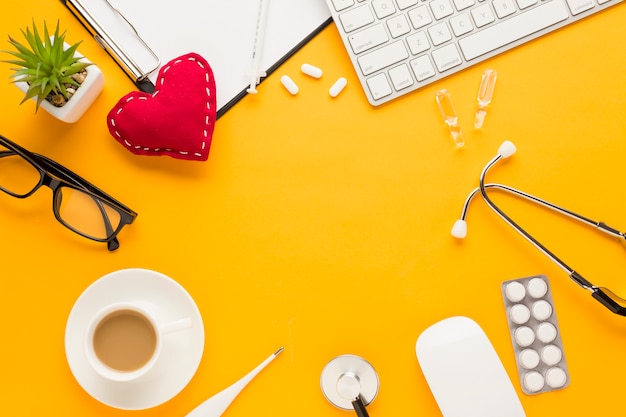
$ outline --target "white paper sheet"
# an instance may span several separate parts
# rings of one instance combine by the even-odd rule
[[[251,77],[250,73],[260,0],[109,0],[110,4],[120,11],[160,59],[160,65],[164,65],[172,59],[190,52],[201,54],[212,67],[216,81],[218,110],[222,111],[230,106],[250,84]],[[318,30],[331,16],[324,0],[264,0],[269,2],[261,65],[266,70],[272,68],[300,44]],[[96,18],[102,30],[136,61],[137,66],[146,71],[154,67],[155,60],[138,40],[132,28],[108,5],[106,0],[66,0],[66,3],[78,4]],[[151,80],[155,83],[159,68],[149,75]]]

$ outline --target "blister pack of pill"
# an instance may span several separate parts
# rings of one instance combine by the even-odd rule
[[[511,338],[513,344],[520,381],[523,392],[527,394],[536,394],[565,388],[569,383],[569,376],[549,282],[545,274],[529,277],[506,281],[502,285],[502,291]]]

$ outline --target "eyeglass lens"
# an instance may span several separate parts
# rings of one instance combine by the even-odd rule
[[[55,211],[61,221],[67,226],[77,232],[92,238],[100,240],[105,240],[117,230],[121,222],[121,216],[119,212],[107,203],[91,195],[76,189],[70,187],[62,186],[57,191],[55,197]]]
[[[28,194],[38,185],[41,178],[41,174],[38,169],[20,156],[13,153],[0,145],[0,188],[12,195],[22,197]]]
[[[90,194],[74,188],[62,185],[55,191],[54,202],[54,209],[56,217],[66,226],[78,233],[97,240],[106,240],[117,230],[122,220],[119,212],[107,203]],[[42,175],[38,168],[33,165],[21,156],[0,145],[0,188],[11,195],[18,197],[24,197],[33,191],[40,183]]]

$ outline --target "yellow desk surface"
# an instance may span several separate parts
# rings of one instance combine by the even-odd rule
[[[470,210],[468,238],[460,243],[449,232],[482,168],[505,138],[515,142],[519,152],[492,172],[489,179],[517,187],[622,230],[626,229],[626,200],[622,193],[626,147],[626,5],[620,5],[380,108],[368,106],[333,24],[327,28],[259,86],[259,95],[246,97],[217,122],[208,163],[132,155],[109,136],[105,115],[133,85],[60,3],[52,0],[5,2],[0,20],[4,40],[32,21],[60,19],[71,43],[85,38],[80,51],[104,69],[106,87],[89,112],[74,126],[60,123],[42,111],[35,115],[32,102],[19,106],[21,93],[7,82],[0,82],[0,133],[73,169],[138,212],[137,222],[121,231],[119,251],[113,253],[64,229],[53,219],[48,189],[24,201],[0,194],[2,278],[0,365],[3,380],[1,414],[8,416],[184,416],[200,402],[237,380],[279,347],[286,350],[248,386],[226,412],[225,416],[349,416],[326,402],[318,381],[324,365],[337,355],[351,353],[367,358],[380,374],[380,393],[368,409],[371,415],[439,416],[440,412],[416,361],[415,342],[420,333],[434,322],[460,314],[476,320],[489,336],[514,384],[528,416],[571,415],[606,415],[623,410],[623,377],[626,373],[626,319],[610,313],[476,199]],[[194,298],[202,314],[206,335],[205,351],[196,374],[183,391],[165,404],[143,411],[121,411],[102,404],[84,392],[71,373],[63,351],[66,319],[76,299],[95,280],[111,271],[135,267],[156,270],[178,281]],[[572,384],[564,390],[531,397],[521,393],[500,291],[502,281],[541,273],[550,278]],[[626,293],[624,248],[611,239],[544,210],[499,194],[493,197],[536,237],[595,284]],[[466,137],[466,147],[455,151],[433,97],[441,87],[452,92]],[[499,72],[495,97],[482,130],[472,128],[477,86],[486,67]],[[304,77],[298,68],[306,61],[326,71],[320,81]],[[280,75],[289,74],[300,85],[300,94],[291,97],[280,85]],[[329,98],[328,87],[342,75],[349,84],[337,99]],[[1,65],[0,79],[7,80],[9,68]]]

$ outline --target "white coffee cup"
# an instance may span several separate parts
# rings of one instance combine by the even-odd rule
[[[193,324],[191,319],[186,317],[172,321],[167,321],[161,318],[156,307],[150,303],[132,302],[121,302],[111,304],[101,309],[91,320],[85,333],[84,346],[85,355],[92,368],[105,379],[118,382],[135,382],[144,380],[149,377],[160,357],[163,344],[163,339],[171,333],[190,328]]]

